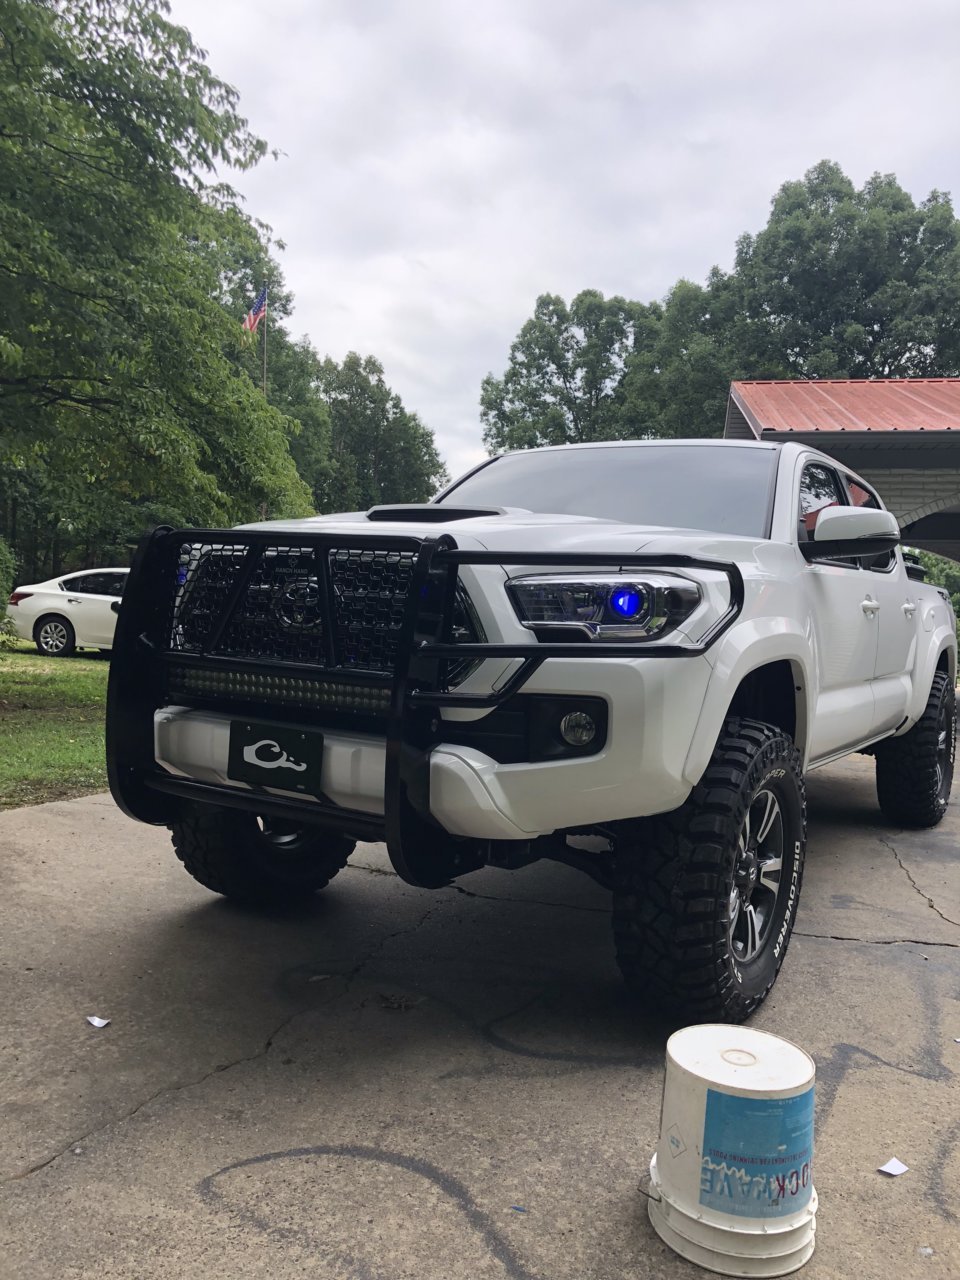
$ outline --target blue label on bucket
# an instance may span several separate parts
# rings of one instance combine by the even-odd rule
[[[778,1218],[798,1213],[809,1203],[813,1188],[812,1172],[814,1093],[813,1087],[803,1094],[785,1099],[735,1096],[708,1089],[707,1096],[701,1162],[700,1204],[728,1215],[757,1218]]]

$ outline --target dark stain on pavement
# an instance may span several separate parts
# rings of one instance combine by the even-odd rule
[[[202,1180],[197,1189],[200,1197],[216,1209],[225,1209],[244,1222],[277,1239],[296,1240],[307,1247],[316,1247],[308,1232],[295,1228],[275,1226],[263,1215],[229,1203],[216,1183],[231,1173],[281,1161],[293,1161],[322,1157],[344,1158],[382,1164],[414,1174],[433,1184],[461,1213],[469,1226],[478,1234],[491,1255],[501,1264],[510,1280],[541,1280],[538,1276],[526,1268],[508,1241],[501,1235],[486,1212],[479,1207],[468,1189],[459,1179],[430,1162],[419,1157],[369,1146],[331,1145],[322,1144],[260,1154],[225,1166]],[[357,1280],[377,1280],[379,1273],[371,1271],[362,1261],[352,1256],[342,1256],[341,1261],[352,1269]]]

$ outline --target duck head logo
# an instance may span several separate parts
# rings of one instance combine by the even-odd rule
[[[297,772],[304,772],[308,765],[295,760],[283,750],[275,740],[269,738],[265,738],[243,748],[242,756],[245,763],[264,769],[287,769]]]

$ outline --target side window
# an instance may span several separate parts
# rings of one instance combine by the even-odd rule
[[[850,500],[849,505],[856,507],[865,507],[875,509],[880,509],[880,503],[876,495],[859,482],[854,481],[851,477],[847,477],[847,486]]]
[[[93,588],[92,584],[97,575],[91,574],[78,574],[62,580],[61,586],[65,591],[86,594],[92,593]]]
[[[862,483],[846,477],[850,506],[882,509],[878,497]],[[893,567],[896,559],[896,551],[889,551],[870,557],[861,557],[860,564],[862,568],[880,572],[886,571]]]
[[[118,597],[122,596],[126,584],[127,574],[110,574],[106,576],[106,594]]]
[[[811,463],[804,467],[800,483],[798,533],[798,540],[802,542],[812,540],[820,512],[829,507],[848,504],[836,472],[821,464]]]
[[[108,582],[112,575],[101,573],[90,573],[76,576],[65,581],[66,590],[79,593],[101,595],[111,594],[108,588]]]

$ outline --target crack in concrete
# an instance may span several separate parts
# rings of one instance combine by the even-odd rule
[[[195,1079],[163,1086],[125,1112],[91,1128],[81,1135],[76,1136],[47,1158],[19,1172],[0,1179],[0,1185],[25,1179],[49,1166],[67,1154],[71,1149],[112,1126],[124,1124],[152,1102],[166,1094],[172,1094],[201,1085],[213,1076],[227,1072],[240,1065],[254,1061],[268,1054],[276,1038],[293,1020],[309,1011],[310,1006],[296,1010],[287,1016],[268,1036],[262,1048],[251,1054],[243,1055],[229,1062],[218,1064]]]
[[[856,936],[840,935],[829,935],[793,930],[794,936],[825,940],[843,941],[861,943],[868,945],[886,946],[901,945],[915,945],[929,947],[938,947],[960,949],[960,943],[935,941],[911,938],[879,939],[868,939]]]
[[[378,876],[398,878],[392,869],[371,867],[363,864],[358,864],[348,863],[345,869],[349,871],[361,872],[372,875]]]
[[[104,1122],[71,1139],[47,1158],[19,1172],[0,1179],[0,1184],[24,1180],[46,1168],[64,1156],[73,1148],[108,1128],[125,1123],[152,1102],[163,1096],[201,1085],[214,1076],[266,1056],[270,1051],[277,1037],[296,1019],[310,1012],[315,1007],[311,1003],[288,1014],[270,1033],[261,1048],[253,1053],[241,1056],[229,1062],[219,1064],[195,1079],[161,1087],[127,1111]],[[348,986],[379,956],[390,941],[420,928],[442,905],[440,900],[432,903],[415,923],[383,936],[365,957],[344,977]],[[390,874],[383,872],[373,874]]]
[[[458,885],[452,885],[456,892],[468,897],[492,901],[503,902],[520,905],[529,905],[591,913],[610,914],[610,909],[602,907],[592,907],[566,903],[550,902],[542,900],[526,898],[517,898],[498,895],[481,894],[464,888]]]
[[[453,884],[448,887],[465,896],[478,899],[522,905],[529,905],[592,913],[609,914],[609,908],[584,906],[576,904],[557,902],[551,902],[543,900],[482,893],[467,889],[457,884]],[[347,869],[378,876],[395,876],[394,871],[362,865],[349,864]]]
[[[438,900],[430,904],[418,920],[414,923],[384,935],[368,954],[351,969],[346,976],[348,986],[373,962],[380,956],[388,943],[397,938],[414,932],[426,924],[429,918],[440,909],[442,902]]]
[[[166,1094],[172,1094],[201,1085],[214,1076],[266,1056],[270,1051],[277,1037],[296,1019],[310,1012],[315,1007],[312,1003],[291,1012],[270,1032],[261,1049],[228,1062],[219,1064],[195,1079],[162,1087],[127,1111],[104,1122],[73,1138],[50,1156],[26,1169],[0,1180],[0,1184],[23,1180],[46,1168],[64,1156],[74,1147],[112,1126],[124,1124],[152,1102]],[[435,900],[415,923],[383,936],[370,951],[345,977],[347,987],[378,957],[389,942],[396,938],[415,931],[424,925],[427,921],[443,904]],[[385,872],[374,872],[374,874],[390,874]]]
[[[891,851],[898,865],[904,873],[913,889],[943,921],[956,927],[960,927],[960,921],[951,918],[943,913],[936,905],[933,899],[921,889],[908,869],[894,845],[882,835],[877,835],[877,840]]]

